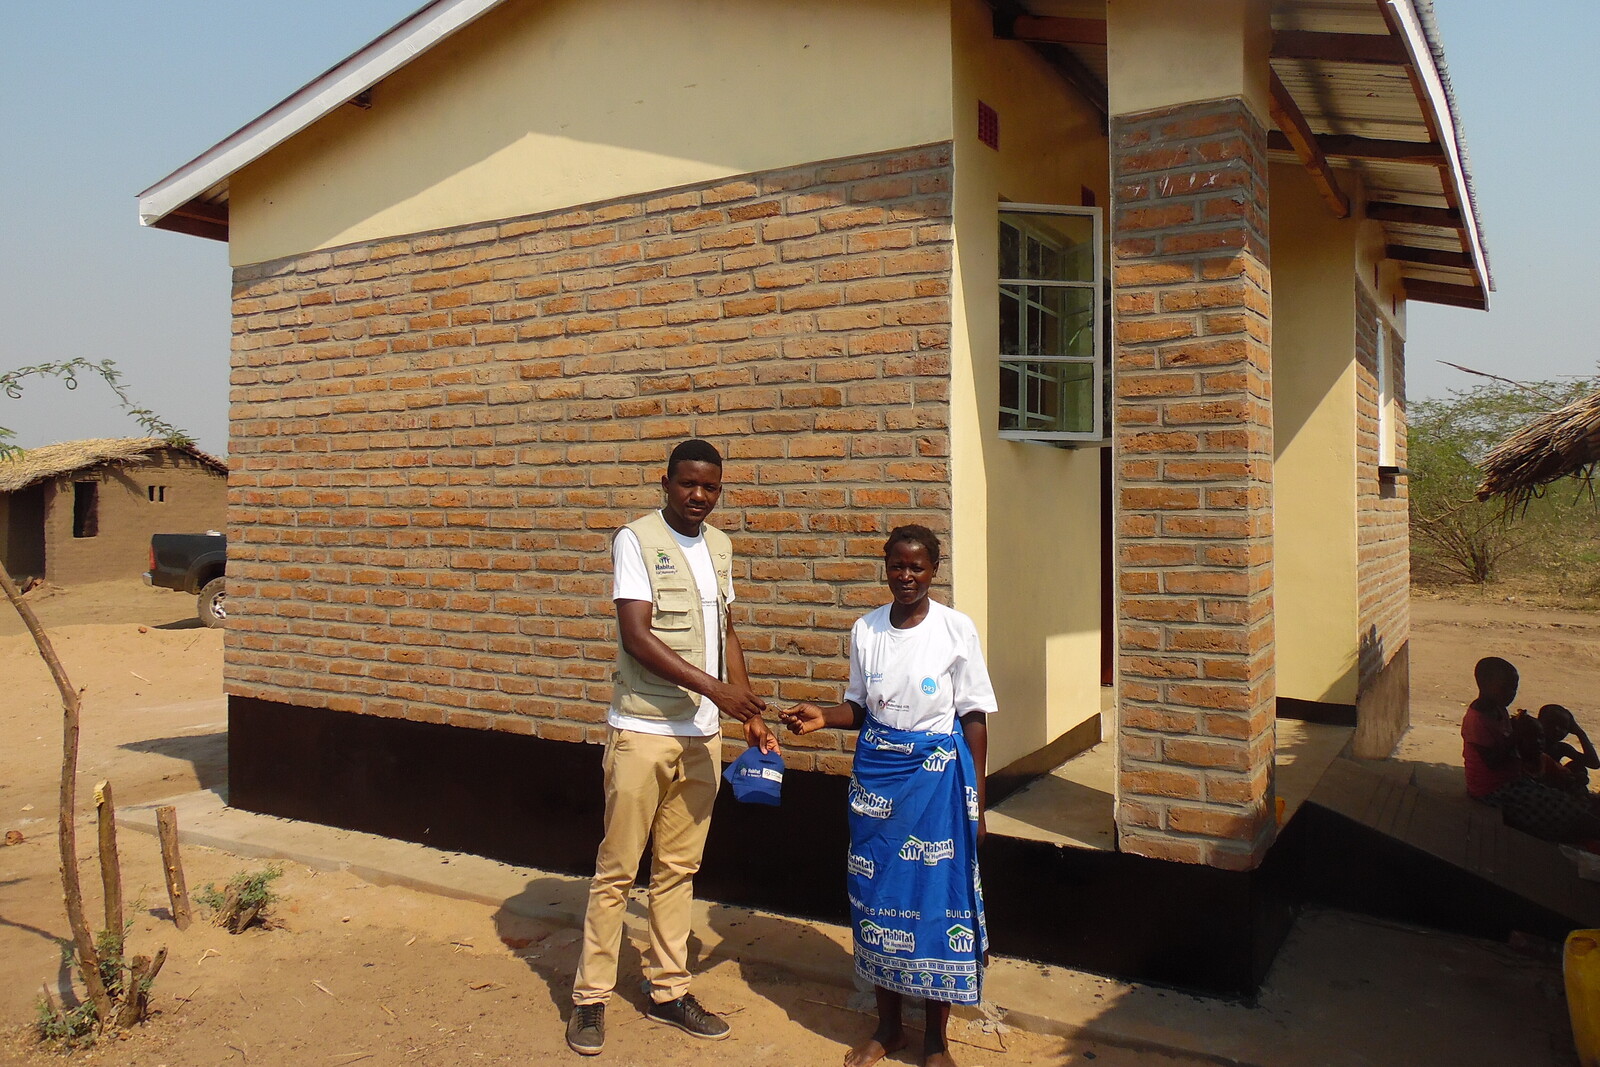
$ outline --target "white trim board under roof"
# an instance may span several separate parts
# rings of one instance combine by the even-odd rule
[[[228,178],[340,106],[355,101],[383,79],[504,2],[500,0],[434,0],[213,147],[139,194],[140,225],[169,229],[225,241],[227,237]]]
[[[1269,143],[1276,158],[1302,161],[1337,215],[1350,209],[1338,186],[1341,171],[1357,172],[1367,196],[1366,214],[1384,225],[1388,257],[1398,263],[1410,299],[1487,309],[1492,284],[1468,162],[1430,0],[1273,0],[1274,72],[1283,91],[1277,103],[1298,119]],[[358,103],[375,84],[504,2],[500,0],[434,0],[250,123],[139,195],[140,224],[227,241],[229,178],[343,104]],[[987,0],[995,12],[996,35],[1030,41],[1093,106],[1106,113],[1104,0]]]

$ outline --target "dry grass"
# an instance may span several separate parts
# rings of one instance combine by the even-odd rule
[[[1534,419],[1487,454],[1481,465],[1485,476],[1477,492],[1480,500],[1502,496],[1514,507],[1524,504],[1544,485],[1570,475],[1588,476],[1600,455],[1600,393],[1594,393]]]
[[[1530,608],[1600,613],[1600,593],[1585,583],[1575,587],[1573,583],[1544,572],[1524,571],[1481,585],[1429,581],[1419,575],[1413,574],[1413,588],[1416,595],[1438,599],[1489,606],[1507,604]]]

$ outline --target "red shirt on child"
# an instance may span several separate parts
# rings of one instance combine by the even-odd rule
[[[1503,709],[1480,710],[1476,701],[1468,707],[1462,722],[1461,733],[1464,741],[1463,758],[1467,790],[1470,796],[1481,799],[1520,777],[1522,773],[1517,761],[1513,758],[1500,768],[1491,768],[1484,760],[1482,752],[1508,749],[1511,745],[1512,729],[1509,714]]]

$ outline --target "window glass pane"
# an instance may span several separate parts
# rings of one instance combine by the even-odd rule
[[[1000,227],[1000,277],[1019,277],[1021,248],[1023,239],[1020,229],[1002,220]]]
[[[1000,354],[1004,356],[1061,356],[1092,357],[1095,353],[1095,340],[1097,291],[1092,288],[1072,288],[1020,285],[1001,285],[1000,290]]]
[[[1095,277],[1094,217],[1085,215],[1029,214],[1007,212],[1002,215],[1000,277],[1035,280],[1093,282]],[[1008,243],[1016,243],[1017,249],[1008,248]]]
[[[1094,430],[1094,396],[1097,385],[1094,364],[1088,363],[1002,361],[1001,366],[1000,426],[1002,430],[1087,433]]]
[[[1022,330],[1022,315],[1020,299],[1016,292],[1002,288],[1000,296],[999,318],[1000,326],[1000,352],[1017,354],[1024,345],[1025,339]]]

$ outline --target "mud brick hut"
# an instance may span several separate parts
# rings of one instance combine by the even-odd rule
[[[606,546],[614,528],[657,502],[659,467],[674,441],[703,435],[730,456],[720,522],[737,544],[738,617],[758,687],[777,703],[839,694],[850,621],[878,602],[881,540],[894,524],[922,520],[950,539],[941,592],[981,627],[1001,699],[990,751],[997,828],[987,859],[997,949],[1212,989],[1250,988],[1285,928],[1275,841],[1299,804],[1274,770],[1289,737],[1302,775],[1327,751],[1387,752],[1406,725],[1408,594],[1403,351],[1410,300],[1486,308],[1490,281],[1454,108],[1427,0],[1024,0],[436,0],[140,196],[142,223],[227,242],[234,270],[229,593],[243,608],[226,633],[233,803],[576,871],[588,870],[599,829],[598,765],[614,644]],[[847,736],[790,742],[786,804],[775,813],[720,812],[700,884],[704,894],[808,914],[841,914]],[[752,864],[738,842],[754,826],[788,858]]]
[[[137,577],[147,568],[151,534],[172,532],[197,532],[224,527],[227,508],[227,465],[193,447],[172,445],[159,438],[82,440],[39,447],[0,460],[0,563],[14,579],[39,578],[61,585]]]

